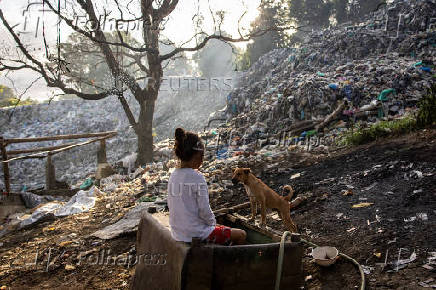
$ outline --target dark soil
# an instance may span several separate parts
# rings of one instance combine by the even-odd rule
[[[316,244],[333,246],[371,269],[366,276],[368,289],[420,289],[419,283],[435,276],[435,271],[423,268],[432,252],[436,252],[436,164],[436,130],[426,130],[401,137],[334,152],[329,155],[309,157],[305,154],[290,154],[289,159],[282,162],[289,170],[280,174],[276,168],[268,169],[262,164],[253,169],[262,180],[278,192],[281,185],[290,184],[295,188],[297,196],[307,196],[308,200],[292,211],[292,216],[304,238]],[[113,255],[134,254],[135,234],[127,235],[108,241],[102,241],[88,236],[94,231],[119,219],[132,203],[132,196],[128,195],[117,201],[115,208],[106,209],[106,202],[98,201],[94,211],[38,224],[30,229],[17,231],[0,239],[3,244],[0,251],[0,285],[16,288],[128,288],[135,268],[124,265],[92,265],[85,263],[77,266],[77,258],[80,252],[91,250],[95,253],[110,249]],[[344,259],[340,259],[331,267],[323,268],[313,263],[308,254],[304,259],[305,289],[353,289],[361,284],[358,269]],[[223,193],[222,202],[211,202],[214,208],[242,203],[248,200],[242,189]],[[398,271],[390,264],[398,259],[401,248],[401,259],[406,259],[415,251],[417,259]],[[281,222],[268,218],[268,226],[283,231]],[[48,248],[52,248],[51,256],[58,257],[46,270]],[[32,261],[39,250],[38,265],[23,265]],[[369,207],[355,208],[351,207],[362,202],[372,203]],[[71,244],[60,246],[61,241],[74,240]],[[291,180],[290,175],[301,173],[300,177]],[[238,213],[249,216],[249,208]],[[342,195],[344,190],[351,190],[352,195]],[[75,265],[74,269],[67,270],[66,265]],[[70,234],[77,234],[77,238],[72,238]]]
[[[289,179],[290,174],[274,174],[265,172],[261,178],[277,185],[292,184],[299,195],[310,194],[308,201],[293,211],[292,216],[304,237],[318,245],[327,245],[336,247],[342,252],[356,259],[360,264],[375,268],[366,276],[368,289],[413,289],[422,288],[417,284],[435,276],[435,272],[422,267],[430,256],[429,252],[436,252],[436,131],[427,130],[405,136],[397,139],[384,141],[355,148],[306,167],[294,168],[290,175],[300,172],[302,176],[293,180]],[[329,268],[322,268],[311,263],[307,258],[304,267],[306,276],[313,276],[305,285],[307,289],[351,289],[360,284],[358,272],[349,262],[342,261]],[[397,260],[401,248],[401,259],[409,258],[414,251],[417,256],[416,260],[397,272],[394,266],[382,266],[386,259],[387,264]],[[415,216],[420,213],[425,213],[427,218],[406,222],[405,220]],[[362,202],[374,203],[368,207],[360,208],[351,207]],[[346,196],[341,193],[351,188],[352,195]],[[280,224],[275,223],[271,226],[281,228]],[[421,178],[416,171],[423,173]]]

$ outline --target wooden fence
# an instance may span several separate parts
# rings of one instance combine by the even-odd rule
[[[117,135],[117,131],[110,131],[108,132],[77,134],[51,136],[24,138],[5,138],[0,135],[0,145],[5,185],[7,194],[11,193],[10,174],[10,168],[9,163],[15,161],[23,159],[42,158],[47,158],[46,169],[46,190],[52,190],[56,188],[55,170],[52,161],[52,156],[59,153],[78,147],[97,142],[100,142],[100,147],[97,153],[97,157],[98,163],[106,163],[106,147],[105,140],[113,137]],[[28,149],[14,150],[7,151],[7,146],[11,144],[22,143],[27,143],[47,141],[59,140],[88,139],[91,138],[93,139],[77,143],[68,143],[60,145],[47,147],[41,147]]]

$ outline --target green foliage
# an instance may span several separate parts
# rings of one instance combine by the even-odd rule
[[[23,100],[20,101],[20,100],[14,97],[13,98],[9,98],[1,99],[0,102],[0,107],[18,106],[27,105],[31,105],[36,103],[36,102],[29,99]]]
[[[379,4],[383,2],[379,0],[352,0],[354,1],[346,0],[289,0],[289,14],[292,19],[301,26],[303,25],[309,28],[318,28],[326,27],[332,24],[332,21],[339,24],[350,21],[357,22],[364,16],[376,10]]]
[[[419,103],[419,111],[417,117],[417,123],[418,127],[422,128],[433,125],[436,121],[436,84],[433,84],[433,85],[428,91],[427,95],[422,98]]]
[[[12,89],[6,86],[2,85],[0,85],[0,101],[7,98],[15,98],[15,95]]]
[[[381,138],[385,138],[391,136],[397,136],[411,132],[417,129],[416,119],[411,116],[406,117],[398,120],[388,121],[381,121],[376,123],[372,125],[368,128],[363,128],[358,125],[355,127],[353,131],[349,131],[345,134],[340,142],[341,145],[359,145],[368,143],[377,140]]]
[[[263,2],[259,7],[259,15],[251,24],[251,31],[255,32],[263,30],[270,30],[259,37],[254,38],[252,43],[248,44],[247,49],[247,58],[248,56],[251,64],[255,63],[262,55],[274,49],[287,46],[287,34],[279,29],[290,25],[289,10],[285,0],[268,0]]]
[[[0,107],[5,107],[21,105],[27,105],[34,104],[35,102],[29,99],[23,100],[19,100],[15,95],[12,89],[4,85],[0,85]]]
[[[317,0],[290,0],[290,9],[289,11],[291,18],[295,20],[299,25],[303,25],[311,28],[326,27],[330,25],[330,20],[329,20],[333,10],[333,3],[329,1]]]
[[[243,51],[240,49],[236,49],[236,53],[237,53],[235,61],[236,68],[234,68],[238,71],[244,71],[248,70],[251,64],[250,61],[250,52],[248,49],[244,51]]]

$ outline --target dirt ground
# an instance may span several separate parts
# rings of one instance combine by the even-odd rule
[[[291,154],[283,164],[290,168],[285,174],[277,169],[258,168],[259,177],[277,191],[281,185],[288,184],[294,185],[297,195],[308,197],[307,201],[291,212],[292,216],[304,238],[317,244],[337,247],[342,252],[354,258],[367,269],[367,289],[420,289],[419,283],[436,277],[435,271],[423,267],[436,250],[436,140],[436,130],[426,130],[400,137],[331,153],[328,157],[304,158],[298,154]],[[29,229],[17,231],[0,239],[0,284],[12,288],[128,288],[134,269],[127,261],[128,255],[135,255],[135,234],[125,235],[109,241],[104,241],[88,236],[93,232],[120,219],[134,204],[138,193],[133,190],[117,196],[116,200],[99,199],[93,211],[59,219],[45,221]],[[360,277],[356,268],[342,258],[329,268],[322,268],[313,263],[308,254],[304,259],[304,289],[352,289],[360,285]],[[237,204],[248,200],[241,189],[241,195],[229,194],[226,204]],[[417,259],[397,270],[391,263],[401,259],[409,258],[414,251]],[[127,257],[117,265],[103,261],[109,256]],[[283,230],[280,221],[268,219],[268,227]],[[353,204],[370,203],[365,207],[353,208]],[[249,208],[238,213],[249,216]],[[289,179],[299,172],[301,177]],[[216,209],[221,204],[211,202]],[[77,263],[86,257],[87,263]],[[95,263],[89,263],[94,257]]]

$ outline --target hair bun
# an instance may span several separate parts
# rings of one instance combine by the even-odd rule
[[[176,140],[181,141],[184,139],[185,139],[186,135],[184,129],[180,128],[177,128],[175,131],[175,136]]]

